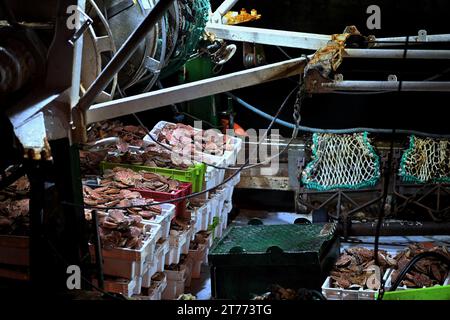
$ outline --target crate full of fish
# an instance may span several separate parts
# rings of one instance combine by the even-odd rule
[[[108,215],[99,217],[99,230],[102,247],[103,266],[105,275],[113,276],[128,279],[133,279],[138,276],[141,276],[144,271],[146,261],[153,255],[155,248],[158,234],[160,234],[160,226],[155,224],[142,224],[140,220],[132,217],[128,217],[119,212],[112,211]],[[94,247],[91,243],[90,250],[93,260],[95,257],[95,252]]]
[[[225,161],[224,165],[232,165],[236,163],[237,156],[242,147],[242,140],[232,136],[224,135],[216,130],[202,130],[188,125],[171,123],[164,121],[160,121],[150,132],[151,137],[147,136],[143,139],[148,143],[153,143],[153,139],[166,146],[180,153],[187,152],[195,160],[201,162],[205,162],[209,164],[217,165],[221,160]],[[187,145],[189,145],[190,150],[186,150]]]
[[[130,298],[134,295],[139,295],[141,292],[142,276],[138,276],[133,279],[129,279],[119,278],[117,279],[113,278],[105,277],[104,282],[104,290],[107,292],[121,294],[126,297]],[[98,281],[94,279],[94,284],[98,286]]]
[[[207,252],[207,245],[208,245],[205,239],[201,237],[197,236],[196,236],[194,240],[190,242],[189,257],[192,259],[193,263],[192,269],[192,273],[191,275],[193,279],[199,279],[200,277],[201,271],[201,267],[205,259]]]
[[[167,278],[164,272],[159,272],[153,276],[152,279],[152,286],[149,288],[148,292],[149,300],[160,300],[162,299],[162,295],[165,290],[167,286]]]
[[[420,260],[413,266],[400,283],[396,290],[405,290],[427,288],[438,286],[443,286],[450,285],[450,273],[445,263],[433,258],[425,258]],[[416,244],[411,244],[404,250],[398,253],[394,258],[397,262],[397,265],[392,272],[385,285],[386,290],[388,292],[397,279],[401,270],[417,255],[426,252],[434,252],[450,259],[450,254],[448,248],[444,246],[437,246],[431,243],[414,243]]]
[[[186,264],[178,263],[180,264],[173,264],[167,267],[164,273],[166,274],[167,280],[167,285],[165,291],[163,292],[162,299],[167,300],[174,300],[179,296],[184,293],[185,284],[188,277],[188,272]]]
[[[162,204],[158,206],[161,210],[158,213],[151,216],[148,220],[146,219],[143,220],[144,223],[155,223],[160,225],[161,227],[161,238],[164,239],[169,239],[170,229],[170,224],[172,220],[175,216],[175,209],[176,209],[175,205],[171,204]],[[152,206],[153,209],[156,206]]]
[[[203,183],[205,179],[206,165],[201,163],[197,164],[187,167],[183,170],[179,169],[175,169],[155,167],[151,167],[143,165],[120,163],[102,162],[101,165],[102,171],[119,167],[130,169],[136,172],[148,172],[153,173],[172,179],[182,182],[187,182],[192,184],[192,192],[200,192],[203,188]]]
[[[363,247],[351,247],[343,251],[339,258],[322,286],[322,292],[325,297],[330,300],[375,300],[377,294],[381,286],[381,281],[386,281],[390,274],[392,268],[396,266],[396,262],[388,252],[380,249],[378,253],[379,267],[375,263],[374,251]]]
[[[192,193],[192,183],[185,183],[154,173],[143,171],[137,172],[131,169],[119,167],[116,167],[111,170],[105,170],[101,182],[101,186],[115,186],[116,189],[128,189],[132,191],[138,191],[144,198],[158,202],[168,201],[184,197]],[[180,200],[172,203],[176,205],[176,213],[182,215],[185,211],[187,203],[186,200]],[[115,206],[121,202],[114,199],[112,200]],[[143,202],[138,200],[134,200],[134,202]],[[111,204],[108,201],[104,204]]]
[[[168,256],[167,254],[165,262],[167,264],[165,265],[178,264],[181,256],[185,250],[186,244],[188,242],[189,230],[171,230],[170,233],[169,244],[170,244]]]

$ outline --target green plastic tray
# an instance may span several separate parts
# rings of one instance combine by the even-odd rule
[[[419,289],[415,289],[401,290],[390,292],[385,292],[382,300],[450,300],[450,285],[448,286],[438,286],[427,288]]]
[[[304,225],[286,224],[284,225],[258,225],[238,227],[232,227],[224,236],[218,244],[212,248],[211,255],[216,256],[240,253],[243,254],[266,254],[268,249],[276,247],[282,252],[289,253],[314,252],[319,253],[322,248],[324,242],[331,240],[334,236],[334,226],[331,224],[326,225],[318,224]]]
[[[235,226],[226,231],[222,238],[216,241],[210,251],[208,258],[211,274],[211,288],[212,296],[216,299],[250,299],[254,296],[266,293],[271,285],[276,284],[286,288],[297,289],[304,288],[320,290],[320,287],[339,254],[339,240],[335,235],[335,224],[317,225],[287,225],[271,225]]]
[[[202,191],[205,178],[206,168],[206,164],[198,164],[185,170],[181,170],[162,168],[136,165],[115,163],[102,162],[100,165],[102,170],[112,169],[115,167],[122,167],[131,169],[135,171],[146,171],[159,174],[182,182],[188,182],[192,183],[192,192],[196,193]]]

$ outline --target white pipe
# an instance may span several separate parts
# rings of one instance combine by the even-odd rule
[[[401,49],[346,49],[344,57],[353,58],[376,58],[397,59],[401,59],[405,58],[410,59],[450,59],[450,50],[407,50],[405,55],[405,50]]]
[[[420,40],[418,35],[414,36],[410,36],[408,40],[409,44],[421,43],[432,42],[449,42],[450,40],[450,34],[439,34],[435,35],[427,35],[425,41]],[[375,47],[397,46],[402,44],[398,42],[405,42],[407,41],[407,37],[402,36],[400,37],[391,37],[376,39],[375,42]],[[379,43],[376,42],[379,41]],[[388,43],[391,42],[393,43]]]
[[[220,24],[222,23],[222,18],[226,13],[232,9],[232,7],[240,0],[225,0],[217,9],[213,14],[211,19],[213,23]]]
[[[322,83],[322,87],[325,92],[330,91],[398,91],[400,87],[400,81],[335,81],[328,83]],[[405,81],[401,83],[401,91],[411,91],[434,92],[450,92],[450,82],[435,82],[413,81]]]
[[[257,28],[239,26],[214,24],[208,23],[205,30],[216,35],[217,38],[225,40],[245,42],[279,46],[312,50],[317,50],[326,46],[331,39],[330,35],[296,32],[280,30]]]

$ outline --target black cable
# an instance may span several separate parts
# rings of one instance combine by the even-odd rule
[[[366,132],[380,134],[388,134],[392,132],[392,129],[371,128],[359,127],[355,128],[335,129],[326,129],[316,128],[304,126],[299,126],[299,131],[310,133],[338,134],[345,134],[362,132]],[[397,133],[402,134],[414,135],[421,136],[437,138],[450,138],[450,135],[429,133],[420,131],[412,130],[397,129]],[[273,117],[267,114],[263,115],[255,111],[248,107],[249,106],[262,112],[260,108],[255,107],[244,101],[240,98],[230,93],[225,94],[249,110],[266,119],[272,120]],[[295,124],[291,123],[284,123],[276,122],[284,127],[291,128],[295,128]],[[392,92],[397,92],[395,91],[389,91]]]
[[[286,53],[287,52],[280,47],[281,46],[276,46],[279,50],[279,51],[283,53],[283,55],[285,55],[288,59],[292,60],[293,59],[290,55]]]
[[[406,42],[404,50],[402,59],[405,60],[406,60],[407,56],[409,40],[409,36],[406,37]],[[403,81],[401,78],[399,82],[398,92],[401,92],[402,91]]]
[[[385,174],[383,190],[382,201],[377,223],[375,235],[374,253],[375,263],[379,267],[379,253],[378,255],[379,247],[379,241],[381,230],[382,225],[385,215],[385,209],[387,200],[388,190],[390,183],[390,179],[392,170],[393,154],[395,134],[397,132],[393,128],[392,134],[389,153],[388,158],[388,162]],[[380,285],[380,291],[383,292],[385,283],[384,279],[382,277]]]
[[[450,259],[441,254],[440,254],[436,252],[424,252],[415,256],[400,272],[396,280],[391,287],[389,291],[395,291],[403,280],[406,275],[417,262],[425,258],[434,258],[446,264],[449,269],[450,267]]]

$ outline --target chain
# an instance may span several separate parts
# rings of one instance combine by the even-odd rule
[[[294,131],[293,137],[296,137],[298,133],[301,121],[301,108],[306,95],[305,85],[303,80],[303,76],[301,74],[300,79],[300,85],[299,90],[297,94],[296,100],[294,104],[294,109],[293,116],[296,127]]]

